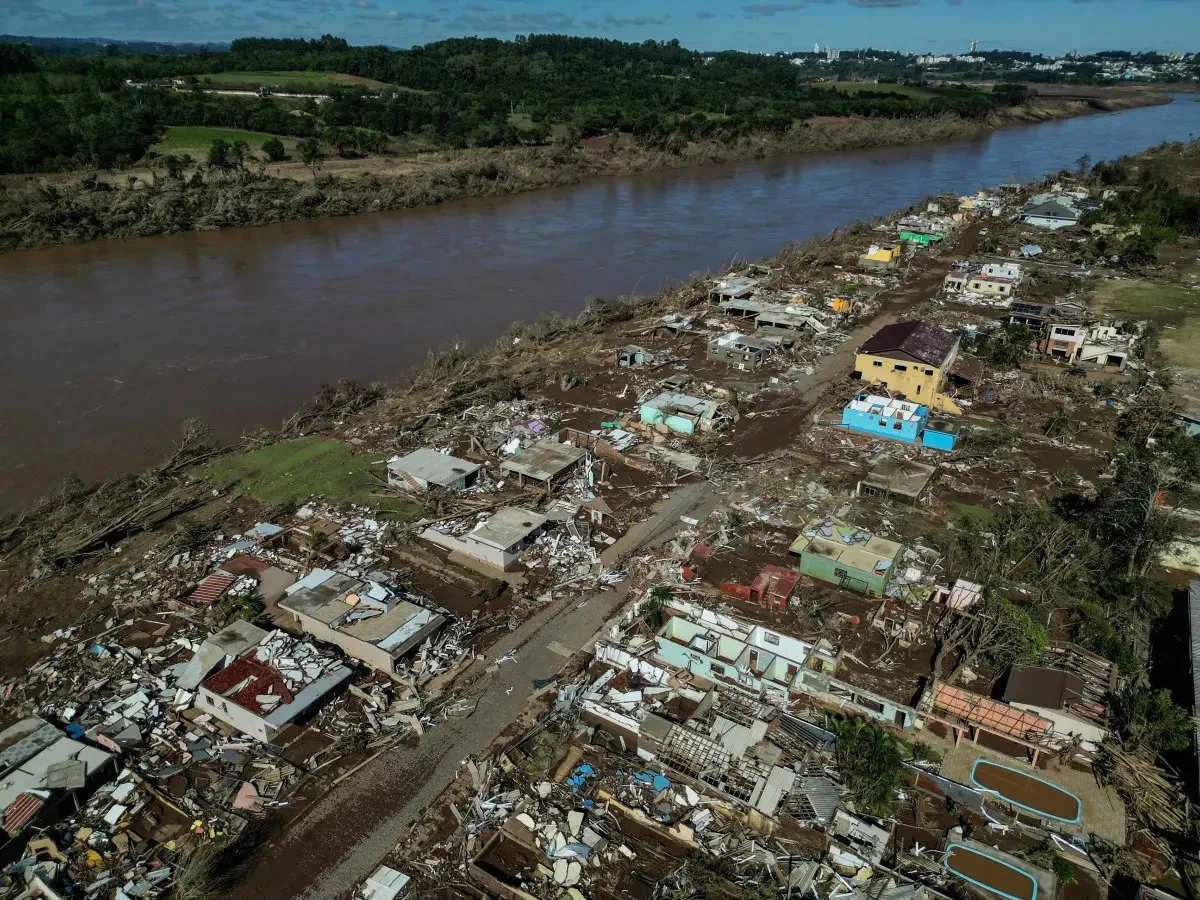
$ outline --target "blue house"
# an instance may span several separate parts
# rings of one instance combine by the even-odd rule
[[[960,428],[959,423],[939,419],[927,422],[921,436],[922,444],[933,449],[949,452],[954,449]]]
[[[841,424],[845,427],[862,433],[912,444],[919,442],[928,447],[948,452],[954,449],[960,427],[958,423],[939,419],[930,421],[928,407],[914,403],[861,392],[844,408]]]
[[[914,403],[863,393],[856,396],[843,410],[842,425],[853,430],[880,437],[888,438],[912,444],[916,443],[929,415],[928,407]]]

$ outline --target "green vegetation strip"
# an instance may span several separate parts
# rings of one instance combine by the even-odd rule
[[[245,141],[253,153],[260,154],[262,142],[277,137],[282,141],[290,155],[298,141],[294,138],[266,133],[233,128],[197,126],[173,126],[168,128],[162,138],[151,148],[152,152],[162,155],[188,153],[199,160],[204,160],[214,140],[223,140],[232,145],[239,140]]]
[[[341,504],[355,503],[380,507],[393,518],[412,519],[420,509],[417,505],[397,500],[379,499],[380,479],[384,477],[383,457],[369,454],[355,455],[344,443],[326,438],[307,438],[269,445],[249,453],[224,456],[202,467],[200,475],[220,487],[249,495],[265,503],[299,503],[316,494]]]

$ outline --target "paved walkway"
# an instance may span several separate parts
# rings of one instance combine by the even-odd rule
[[[490,649],[491,661],[515,652],[515,660],[502,663],[473,686],[469,694],[480,699],[474,713],[466,719],[445,721],[430,729],[415,747],[403,746],[386,751],[321,798],[301,818],[259,852],[247,874],[226,896],[234,900],[275,900],[281,898],[336,900],[365,878],[393,848],[398,836],[453,782],[465,757],[483,755],[491,743],[518,717],[534,690],[533,681],[556,675],[571,654],[585,646],[626,599],[629,589],[624,581],[614,589],[581,601],[577,597],[552,603]],[[699,483],[674,491],[652,518],[638,526],[601,555],[606,565],[667,539],[678,529],[680,516],[704,516],[716,501],[712,484]]]

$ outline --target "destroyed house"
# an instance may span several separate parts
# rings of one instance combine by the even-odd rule
[[[776,333],[783,334],[800,331],[805,331],[822,334],[828,331],[829,326],[824,323],[821,317],[827,314],[802,305],[788,306],[777,306],[773,308],[765,310],[758,315],[755,321],[759,336]]]
[[[843,410],[841,426],[860,432],[912,444],[917,442],[928,416],[928,408],[921,405],[891,398],[861,393],[848,403]]]
[[[919,501],[925,493],[936,472],[936,467],[913,461],[885,459],[880,462],[857,484],[857,496],[891,496],[914,502]]]
[[[957,334],[934,324],[917,321],[907,321],[884,326],[857,349],[853,377],[871,383],[884,385],[891,396],[924,404],[932,408],[954,413],[960,412],[958,406],[941,392],[951,369],[958,357],[959,339]]]
[[[805,527],[788,552],[799,557],[799,568],[802,573],[816,579],[874,597],[883,597],[903,548],[900,544],[874,535],[867,531],[832,518],[816,519]]]
[[[737,275],[731,275],[714,280],[710,295],[711,299],[715,301],[723,301],[749,298],[757,289],[760,283],[759,279],[747,276]]]
[[[522,552],[542,534],[549,521],[547,517],[532,511],[515,507],[506,507],[498,510],[473,530],[459,537],[439,531],[435,528],[427,528],[421,536],[431,542],[501,570],[509,569],[517,563]]]
[[[785,702],[798,680],[811,647],[808,643],[770,630],[764,626],[724,617],[722,621],[710,623],[681,615],[670,615],[656,636],[657,656],[666,664],[712,681],[727,684],[754,695],[771,694]]]
[[[969,279],[967,289],[972,293],[990,296],[1011,296],[1017,283],[1015,278],[979,273]]]
[[[1022,273],[1021,266],[1016,263],[988,263],[983,266],[981,270],[982,274],[986,276],[994,276],[1009,279],[1015,282],[1019,282],[1022,278]]]
[[[713,338],[708,345],[708,357],[713,360],[720,361],[743,371],[752,371],[758,368],[771,354],[774,348],[770,343],[736,332]]]
[[[16,836],[28,825],[54,813],[61,801],[68,798],[70,792],[95,787],[106,773],[109,777],[116,772],[107,770],[114,757],[112,753],[71,739],[54,725],[39,718],[31,717],[20,721],[0,732],[0,827],[11,836]]]
[[[642,404],[639,410],[640,421],[663,431],[671,431],[688,435],[698,432],[712,431],[717,426],[719,405],[714,401],[672,392],[664,392]]]
[[[924,246],[944,240],[948,231],[953,227],[951,223],[943,219],[932,219],[921,217],[909,217],[900,221],[897,226],[899,239]]]
[[[1047,304],[1030,301],[1013,301],[1008,310],[1010,324],[1024,324],[1036,329],[1042,329],[1052,321],[1069,322],[1081,322],[1087,314],[1087,308],[1078,303],[1067,301],[1051,304]]]
[[[528,479],[548,486],[570,475],[584,460],[587,454],[584,449],[566,444],[550,438],[544,438],[536,441],[528,447],[518,452],[501,464],[501,471],[515,475],[522,486]]]
[[[968,278],[966,273],[959,271],[955,271],[946,275],[943,281],[944,289],[948,292],[953,293],[957,293],[965,290]]]
[[[245,652],[261,642],[268,633],[252,623],[239,619],[206,638],[197,649],[177,679],[178,686],[186,690],[195,690],[214,669],[223,668]]]
[[[447,621],[444,616],[408,600],[403,593],[373,582],[365,582],[337,573],[318,570],[296,583],[278,606],[294,616],[297,624],[306,634],[339,647],[345,654],[389,675],[394,674],[400,661],[443,627]]]
[[[387,462],[389,485],[420,490],[427,490],[434,487],[457,491],[473,486],[477,481],[482,465],[462,460],[429,448],[421,448],[401,457],[394,457]]]
[[[351,677],[352,671],[335,658],[312,645],[298,641],[278,630],[267,635],[261,643],[200,684],[195,706],[241,733],[269,744],[284,728],[314,712],[327,696]]]

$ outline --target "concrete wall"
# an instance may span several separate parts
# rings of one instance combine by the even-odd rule
[[[746,351],[744,348],[738,348],[732,345],[721,345],[715,340],[708,344],[708,357],[713,360],[720,361],[742,370],[755,370],[763,363],[764,353]]]
[[[882,596],[887,580],[886,576],[858,569],[818,553],[801,552],[799,570],[804,574],[822,581],[864,593],[870,596]]]
[[[848,406],[843,411],[842,426],[861,432],[906,443],[915,443],[923,420],[919,419],[906,420],[876,416],[868,412],[853,409]]]
[[[824,706],[833,707],[906,730],[915,727],[918,717],[915,709],[821,673],[806,668],[798,680],[797,689],[819,701]]]
[[[264,718],[212,692],[201,686],[196,704],[197,708],[228,724],[240,732],[264,742],[270,742],[281,729],[267,723]]]
[[[292,613],[303,631],[317,639],[339,647],[348,657],[359,660],[389,675],[394,672],[394,661],[388,652],[372,644],[354,638],[344,632],[332,628],[316,619],[300,613]]]
[[[1072,226],[1078,223],[1067,220],[1062,220],[1037,216],[1022,217],[1024,222],[1030,225],[1054,230]]]
[[[494,548],[475,542],[463,540],[453,536],[444,534],[432,528],[427,528],[421,533],[422,538],[454,552],[458,552],[492,566],[498,569],[503,570],[516,563],[519,558],[517,554],[507,554]]]
[[[1007,296],[1012,293],[1014,284],[980,279],[972,279],[969,283],[968,287],[971,292],[980,294],[989,295]]]
[[[957,434],[950,432],[944,432],[925,429],[922,433],[921,438],[924,445],[934,449],[949,452],[953,450],[956,443]]]

